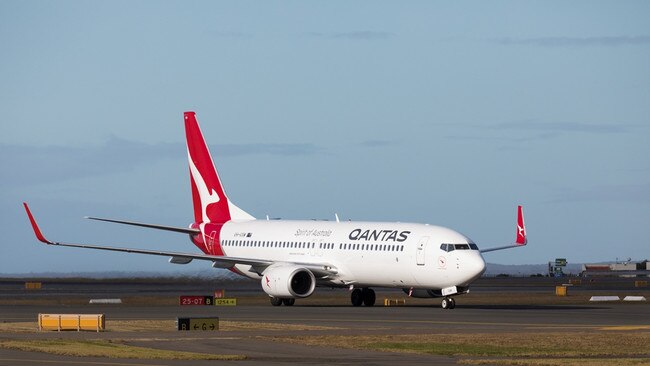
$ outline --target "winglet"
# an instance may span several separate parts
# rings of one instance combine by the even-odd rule
[[[49,244],[54,244],[54,243],[46,239],[42,233],[35,220],[26,202],[23,202],[23,204],[27,214],[30,221],[35,234],[38,240],[44,243]]]
[[[516,244],[520,246],[526,245],[527,243],[526,229],[525,226],[523,212],[523,207],[519,204],[518,209],[517,229],[516,236]]]

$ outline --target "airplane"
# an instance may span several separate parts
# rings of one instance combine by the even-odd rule
[[[376,299],[374,288],[399,288],[411,297],[424,298],[441,298],[442,309],[455,309],[455,296],[468,293],[470,284],[485,272],[485,263],[482,253],[525,246],[527,239],[522,206],[518,206],[516,240],[511,244],[482,250],[469,238],[449,228],[417,223],[340,221],[337,214],[335,221],[287,220],[258,220],[232,203],[226,194],[197,121],[195,112],[187,111],[184,116],[194,216],[194,222],[186,228],[94,217],[88,219],[188,234],[192,243],[203,253],[160,251],[50,241],[44,236],[27,204],[23,204],[35,235],[40,242],[50,245],[165,256],[174,264],[186,264],[196,260],[212,262],[212,267],[227,269],[240,275],[259,281],[273,306],[293,306],[296,299],[310,297],[317,287],[349,288],[352,306],[374,306]]]

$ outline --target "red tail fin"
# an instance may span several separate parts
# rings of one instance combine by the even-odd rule
[[[232,219],[252,219],[254,218],[229,202],[222,185],[210,154],[195,116],[194,112],[189,111],[184,113],[185,127],[187,143],[194,210],[195,223],[224,223]]]
[[[523,212],[523,207],[520,205],[518,208],[517,230],[516,237],[516,244],[519,245],[526,245],[527,243],[526,229],[525,226]]]

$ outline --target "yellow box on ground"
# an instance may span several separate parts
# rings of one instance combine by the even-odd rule
[[[556,286],[555,291],[556,296],[567,296],[567,287],[565,286]]]
[[[42,283],[40,282],[25,282],[25,289],[32,290],[37,289],[41,289],[42,287]]]
[[[635,281],[635,287],[647,287],[648,281],[647,281],[637,280],[639,281]]]
[[[384,301],[384,306],[391,306],[396,305],[394,306],[401,305],[405,305],[406,302],[405,299],[395,299],[385,298]]]
[[[95,331],[99,332],[100,331],[105,330],[105,318],[104,314],[39,314],[38,321],[39,330],[75,330],[79,331],[84,330]]]
[[[236,306],[237,304],[237,299],[235,298],[215,298],[214,301],[214,305],[217,306]]]

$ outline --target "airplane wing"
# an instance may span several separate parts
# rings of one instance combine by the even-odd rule
[[[266,260],[255,259],[192,253],[149,250],[95,245],[91,244],[71,243],[66,243],[51,241],[46,238],[42,233],[25,201],[23,204],[37,239],[45,244],[58,246],[82,248],[152,255],[163,256],[170,257],[169,262],[177,264],[185,264],[189,263],[193,260],[203,260],[213,262],[213,267],[220,268],[230,268],[237,264],[250,265],[254,271],[260,274],[269,266],[278,262]],[[308,269],[316,275],[325,276],[336,274],[337,270],[334,266],[327,264],[322,264],[291,262],[292,264],[299,265]],[[133,223],[127,222],[138,226],[160,228],[156,225]],[[101,220],[122,223],[128,223],[115,220]]]
[[[520,204],[518,207],[517,230],[516,235],[516,239],[515,243],[509,245],[497,247],[482,249],[479,251],[482,253],[500,250],[519,247],[525,246],[527,243],[527,238],[525,225],[524,220],[523,212],[523,208]]]

